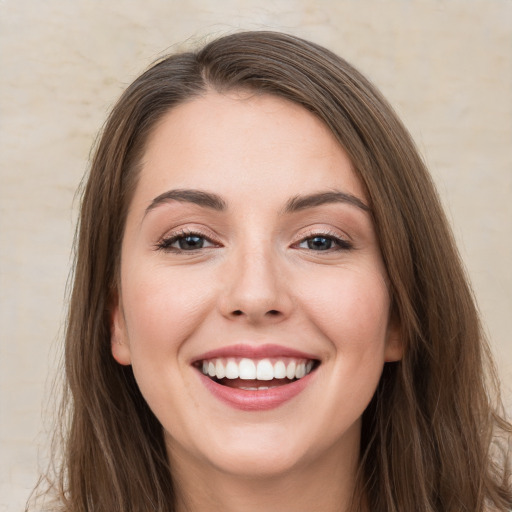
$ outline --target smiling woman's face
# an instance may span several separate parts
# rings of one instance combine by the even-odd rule
[[[304,108],[273,96],[211,92],[171,110],[155,128],[142,158],[140,179],[129,209],[122,248],[119,296],[112,318],[112,353],[120,364],[131,364],[142,394],[164,429],[169,455],[174,465],[215,469],[238,475],[272,475],[332,460],[356,461],[359,451],[360,419],[375,390],[385,362],[401,358],[398,328],[390,322],[390,302],[385,272],[364,191],[347,157],[328,129]]]

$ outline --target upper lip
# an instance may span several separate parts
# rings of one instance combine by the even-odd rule
[[[241,343],[223,347],[206,352],[194,358],[192,363],[210,359],[236,357],[252,359],[257,359],[287,357],[301,359],[319,360],[319,358],[312,354],[301,351],[295,349],[274,344],[254,345]]]

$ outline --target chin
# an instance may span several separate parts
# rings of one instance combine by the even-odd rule
[[[274,478],[285,475],[292,472],[295,468],[299,466],[302,458],[296,454],[285,453],[281,450],[271,449],[265,446],[256,446],[251,449],[247,449],[239,451],[231,450],[216,458],[215,465],[221,472],[242,478],[255,478],[259,479]]]
[[[244,478],[260,478],[275,477],[288,473],[301,464],[307,457],[307,445],[299,437],[290,436],[290,425],[284,426],[275,423],[267,426],[261,425],[242,426],[235,429],[217,429],[213,432],[203,431],[199,441],[190,439],[182,445],[179,451],[183,450],[188,453],[195,453],[194,459],[200,464],[205,464],[221,473]],[[168,447],[171,453],[178,453],[176,443],[168,438]]]

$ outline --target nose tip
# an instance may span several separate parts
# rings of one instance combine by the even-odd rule
[[[220,304],[223,315],[233,320],[246,321],[251,323],[266,322],[274,323],[280,321],[288,316],[292,308],[292,303],[287,286],[282,277],[282,272],[279,271],[277,262],[269,255],[256,257],[245,258],[238,264],[230,266],[229,277],[223,292]]]

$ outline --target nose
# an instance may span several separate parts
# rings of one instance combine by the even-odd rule
[[[228,263],[225,276],[226,280],[219,303],[222,315],[233,320],[243,321],[254,324],[278,323],[288,317],[292,309],[293,303],[283,270],[279,264],[277,255],[273,254],[269,251],[246,251]]]

